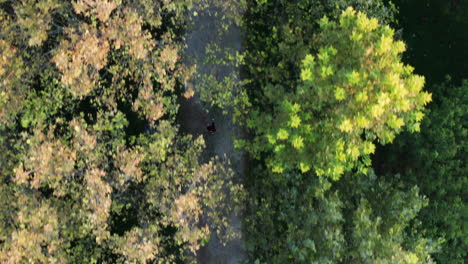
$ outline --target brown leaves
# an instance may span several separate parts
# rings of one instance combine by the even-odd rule
[[[142,110],[146,118],[153,124],[165,114],[165,111],[162,102],[162,98],[154,91],[153,86],[149,78],[144,78],[143,85],[139,92],[138,97],[133,106],[132,109],[134,111]]]
[[[28,43],[29,46],[37,46],[42,44],[48,37],[47,32],[50,27],[50,23],[52,20],[51,12],[60,5],[54,0],[45,0],[38,3],[34,0],[27,0],[25,1],[21,1],[21,4],[15,5],[14,9],[17,16],[17,21],[26,34],[29,38]]]
[[[84,200],[84,206],[87,210],[87,215],[94,229],[94,233],[96,237],[96,242],[99,244],[110,236],[109,231],[107,231],[107,222],[112,201],[110,196],[112,189],[110,185],[102,179],[107,175],[104,171],[97,168],[91,168],[87,170],[85,177],[86,189]]]
[[[120,49],[123,45],[129,47],[128,53],[138,59],[144,59],[148,58],[148,55],[152,48],[155,47],[155,42],[151,38],[150,33],[142,30],[142,26],[143,22],[141,18],[134,9],[127,8],[122,11],[121,17],[115,17],[111,20],[106,32],[106,33],[116,49]]]
[[[79,121],[75,119],[70,122],[70,127],[74,133],[74,148],[89,155],[94,151],[96,150],[97,143],[97,139],[95,135],[94,135],[89,131],[87,129],[83,121]]]
[[[76,13],[80,14],[84,14],[84,15],[89,17],[94,16],[103,22],[105,22],[109,19],[111,12],[119,6],[121,1],[117,0],[118,1],[110,0],[79,0],[72,3]]]
[[[107,57],[110,47],[107,39],[100,34],[96,29],[85,24],[83,24],[80,30],[68,29],[66,30],[71,41],[63,40],[60,46],[52,60],[63,74],[61,79],[62,83],[70,87],[72,95],[79,97],[83,97],[93,90],[96,85],[99,78],[98,71],[104,67],[107,63]]]
[[[121,151],[117,156],[116,161],[116,166],[120,169],[119,180],[119,185],[124,186],[128,182],[132,180],[138,182],[143,181],[143,172],[139,167],[140,163],[144,158],[145,154],[141,150],[137,148],[138,149],[125,150]]]
[[[195,92],[194,88],[193,90],[193,85],[194,84],[190,83],[190,80],[196,71],[196,65],[189,66],[185,65],[181,65],[181,66],[177,72],[177,77],[182,80],[186,91],[184,92],[183,96],[187,99],[189,99],[194,96]]]
[[[160,54],[161,62],[167,65],[167,68],[172,71],[175,67],[175,65],[179,59],[178,53],[178,49],[177,49],[170,45],[164,47]]]
[[[22,101],[23,101],[24,93],[18,91],[19,89],[21,79],[24,72],[24,65],[21,57],[17,55],[18,51],[10,42],[0,39],[0,122],[3,123],[8,121],[8,113],[15,113]]]
[[[61,247],[62,241],[59,237],[61,227],[60,226],[56,210],[47,203],[39,201],[33,197],[29,197],[22,194],[18,194],[18,210],[16,222],[18,227],[12,234],[10,238],[4,244],[0,253],[0,262],[3,263],[65,263],[64,257],[60,255],[59,247]]]
[[[191,226],[195,222],[199,222],[199,216],[202,212],[200,206],[200,202],[198,197],[196,197],[194,193],[188,193],[178,197],[175,201],[175,205],[174,209],[173,214],[174,219],[177,219],[178,225],[183,227],[186,226]]]
[[[183,96],[187,99],[189,99],[194,96],[195,92],[193,88],[191,87],[190,87],[184,92]]]
[[[0,49],[1,53],[0,60],[0,76],[5,77],[7,77],[5,75],[9,66],[9,65],[13,59],[16,52],[16,49],[12,46],[6,41],[2,39],[0,39]],[[5,83],[6,79],[4,81],[2,77],[2,84],[6,87],[7,83]]]
[[[46,136],[37,128],[33,137],[29,139],[30,145],[29,154],[20,166],[16,170],[15,182],[21,184],[30,184],[33,188],[38,189],[44,182],[54,189],[54,195],[61,196],[65,194],[66,186],[66,182],[72,177],[76,158],[76,152],[65,145],[61,141],[54,138],[51,128]],[[24,170],[26,169],[30,170],[27,172]]]
[[[208,235],[208,233],[204,233],[202,229],[197,226],[203,213],[202,208],[202,204],[199,198],[195,193],[189,192],[189,193],[181,195],[174,201],[175,205],[171,214],[172,217],[175,224],[179,229],[177,235],[181,240],[189,243],[190,250],[194,253],[200,248],[199,241],[204,235]]]
[[[38,114],[43,122],[35,122],[23,130],[25,134],[37,127],[22,145],[21,164],[17,165],[13,189],[29,199],[36,199],[37,203],[18,201],[22,208],[14,222],[22,226],[13,232],[5,231],[11,247],[4,247],[0,262],[20,263],[30,261],[34,263],[52,263],[62,261],[54,255],[57,251],[69,252],[71,241],[90,243],[80,238],[94,236],[102,248],[110,248],[122,256],[122,262],[144,262],[157,257],[173,254],[161,240],[170,239],[157,228],[178,225],[176,241],[183,246],[189,244],[192,251],[198,249],[200,239],[209,235],[209,228],[200,224],[206,197],[202,194],[207,188],[212,171],[206,166],[199,170],[198,159],[202,146],[188,137],[180,138],[171,122],[160,118],[168,112],[170,121],[177,108],[173,103],[177,78],[187,81],[192,70],[181,65],[179,53],[182,44],[174,34],[173,21],[161,28],[161,12],[167,12],[166,4],[174,7],[173,1],[129,1],[127,7],[119,7],[121,0],[76,0],[71,3],[63,2],[66,7],[73,5],[74,11],[91,19],[68,12],[61,12],[52,32],[48,27],[47,17],[31,22],[32,16],[24,16],[23,24],[36,23],[39,27],[37,35],[19,38],[17,32],[0,40],[0,119],[4,112],[11,113],[4,105],[13,108],[20,100],[18,94],[32,94],[26,102],[32,109],[39,105]],[[132,110],[145,117],[144,121],[158,127],[158,135],[154,136],[138,128],[135,139],[127,133],[129,108],[131,104]],[[110,219],[114,201],[116,206],[113,212],[125,218],[131,204],[138,214],[138,221],[123,235],[116,234],[111,237],[110,233],[118,219]],[[26,40],[32,45],[39,45],[48,37],[61,44],[48,54],[39,53],[40,48],[24,50],[13,46]],[[42,3],[51,3],[56,0],[33,1],[27,0],[15,2],[28,3],[41,10]],[[21,57],[39,61],[32,67],[22,65]],[[155,39],[143,26],[151,28],[151,32],[167,32]],[[139,201],[154,205],[146,212],[146,206],[133,206]],[[97,249],[90,258],[107,258]],[[47,71],[39,72],[52,53],[51,65],[45,65]],[[39,87],[33,87],[29,84],[30,79],[39,80]],[[126,188],[131,181],[145,188]],[[57,70],[61,73],[61,84],[56,84]],[[24,93],[17,92],[18,84],[24,84]],[[69,90],[74,99],[67,93],[61,93],[63,85]],[[23,81],[24,71],[32,77]],[[24,117],[36,119],[36,115],[25,115]],[[30,93],[40,87],[41,93]],[[129,204],[126,195],[133,195]],[[140,201],[150,196],[152,201]],[[64,22],[68,28],[59,28]],[[56,101],[67,103],[54,105]],[[113,193],[118,199],[112,201]],[[48,195],[51,188],[54,196]],[[57,127],[50,125],[57,121]],[[85,102],[78,100],[87,97]]]
[[[237,199],[242,191],[242,186],[238,185],[232,183],[233,172],[222,163],[215,159],[208,163],[204,164],[190,172],[191,177],[184,177],[192,179],[181,189],[188,189],[185,193],[178,195],[175,199],[169,212],[170,219],[178,229],[176,236],[179,239],[188,243],[190,249],[194,254],[200,248],[200,239],[205,239],[210,235],[211,231],[216,231],[218,237],[224,243],[231,239],[240,235],[233,230],[228,220],[227,216],[233,212],[240,203]],[[205,226],[201,225],[205,222]]]
[[[155,258],[159,252],[159,242],[154,237],[155,233],[151,230],[147,230],[139,228],[133,228],[128,232],[126,232],[124,236],[117,241],[117,246],[114,250],[115,253],[124,255],[127,261],[129,261],[132,263],[147,263],[147,261]]]

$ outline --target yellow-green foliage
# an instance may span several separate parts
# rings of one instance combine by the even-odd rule
[[[280,173],[292,169],[298,169],[304,173],[313,169],[317,175],[337,179],[346,171],[356,168],[363,173],[370,164],[369,155],[375,151],[374,142],[390,143],[405,125],[409,131],[418,131],[424,105],[431,101],[431,94],[423,91],[424,77],[413,74],[413,67],[402,64],[400,54],[405,51],[404,43],[393,39],[394,31],[388,26],[379,24],[378,20],[349,8],[341,14],[338,21],[331,21],[326,17],[320,20],[321,31],[317,36],[316,44],[319,53],[305,56],[301,63],[300,81],[296,89],[285,89],[278,85],[267,85],[264,89],[264,93],[273,106],[273,113],[266,115],[259,111],[254,113],[249,125],[255,128],[258,136],[252,147],[254,153],[269,151],[274,154],[266,161],[272,171]]]

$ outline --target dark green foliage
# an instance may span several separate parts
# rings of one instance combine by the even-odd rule
[[[449,0],[445,1],[431,0],[395,0],[394,2],[399,9],[399,13],[397,17],[399,23],[398,27],[402,29],[402,36],[408,46],[408,51],[405,55],[404,60],[415,67],[417,73],[426,76],[428,83],[428,89],[432,89],[431,85],[443,82],[445,74],[450,74],[455,83],[459,84],[463,78],[467,78],[468,67],[468,63],[466,59],[468,55],[467,42],[468,44],[468,35],[466,31],[468,27],[468,0]]]
[[[253,260],[257,260],[261,263],[406,263],[431,263],[430,254],[436,246],[432,241],[413,233],[409,226],[421,209],[428,203],[420,194],[416,186],[406,191],[406,186],[378,177],[371,171],[366,175],[347,175],[332,185],[330,191],[323,191],[331,186],[329,182],[321,182],[312,175],[288,173],[284,175],[284,179],[280,181],[272,180],[272,176],[256,170],[256,192],[251,194],[246,225],[247,239],[247,247]]]
[[[429,198],[429,207],[423,209],[419,218],[422,223],[420,229],[425,231],[430,237],[445,237],[446,241],[439,253],[433,256],[441,263],[466,263],[468,256],[467,233],[467,171],[466,167],[467,161],[466,139],[467,135],[467,85],[462,80],[467,78],[468,66],[467,60],[463,59],[467,57],[468,34],[466,34],[468,9],[467,0],[445,1],[398,0],[394,2],[400,10],[398,15],[399,25],[402,29],[402,36],[408,46],[408,50],[403,59],[416,67],[415,72],[426,76],[428,90],[433,93],[434,103],[429,105],[429,110],[421,125],[421,135],[411,135],[405,134],[394,143],[396,144],[377,151],[378,156],[376,164],[381,173],[401,173],[401,177],[404,182],[417,183],[422,193]],[[451,76],[451,81],[443,81],[447,74]]]
[[[421,222],[420,229],[433,238],[442,237],[446,241],[439,253],[434,255],[440,263],[464,263],[467,257],[468,239],[467,226],[468,198],[468,158],[467,154],[468,146],[467,138],[468,134],[468,81],[464,81],[462,86],[455,86],[448,81],[431,88],[434,92],[434,99],[421,125],[421,134],[404,134],[396,140],[395,144],[377,151],[378,155],[375,163],[380,173],[399,173],[402,181],[409,185],[416,184],[420,187],[421,193],[429,198],[429,206],[422,210],[418,218]]]

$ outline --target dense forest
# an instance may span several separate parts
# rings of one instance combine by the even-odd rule
[[[426,263],[462,264],[468,261],[468,0],[63,0],[0,0],[0,263],[226,263],[407,264]]]

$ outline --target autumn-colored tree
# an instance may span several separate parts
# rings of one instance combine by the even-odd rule
[[[37,263],[124,263],[175,262],[190,258],[213,231],[232,236],[226,217],[231,208],[224,203],[227,199],[236,200],[241,187],[231,183],[232,172],[224,161],[216,159],[200,164],[204,143],[203,139],[180,134],[175,121],[178,106],[176,100],[182,93],[181,84],[191,77],[193,70],[181,61],[184,43],[180,33],[187,23],[185,14],[193,5],[193,1],[125,1],[117,0],[95,1],[0,1],[0,22],[2,30],[0,40],[0,149],[6,153],[0,159],[0,197],[5,203],[0,204],[0,263],[32,262]]]

